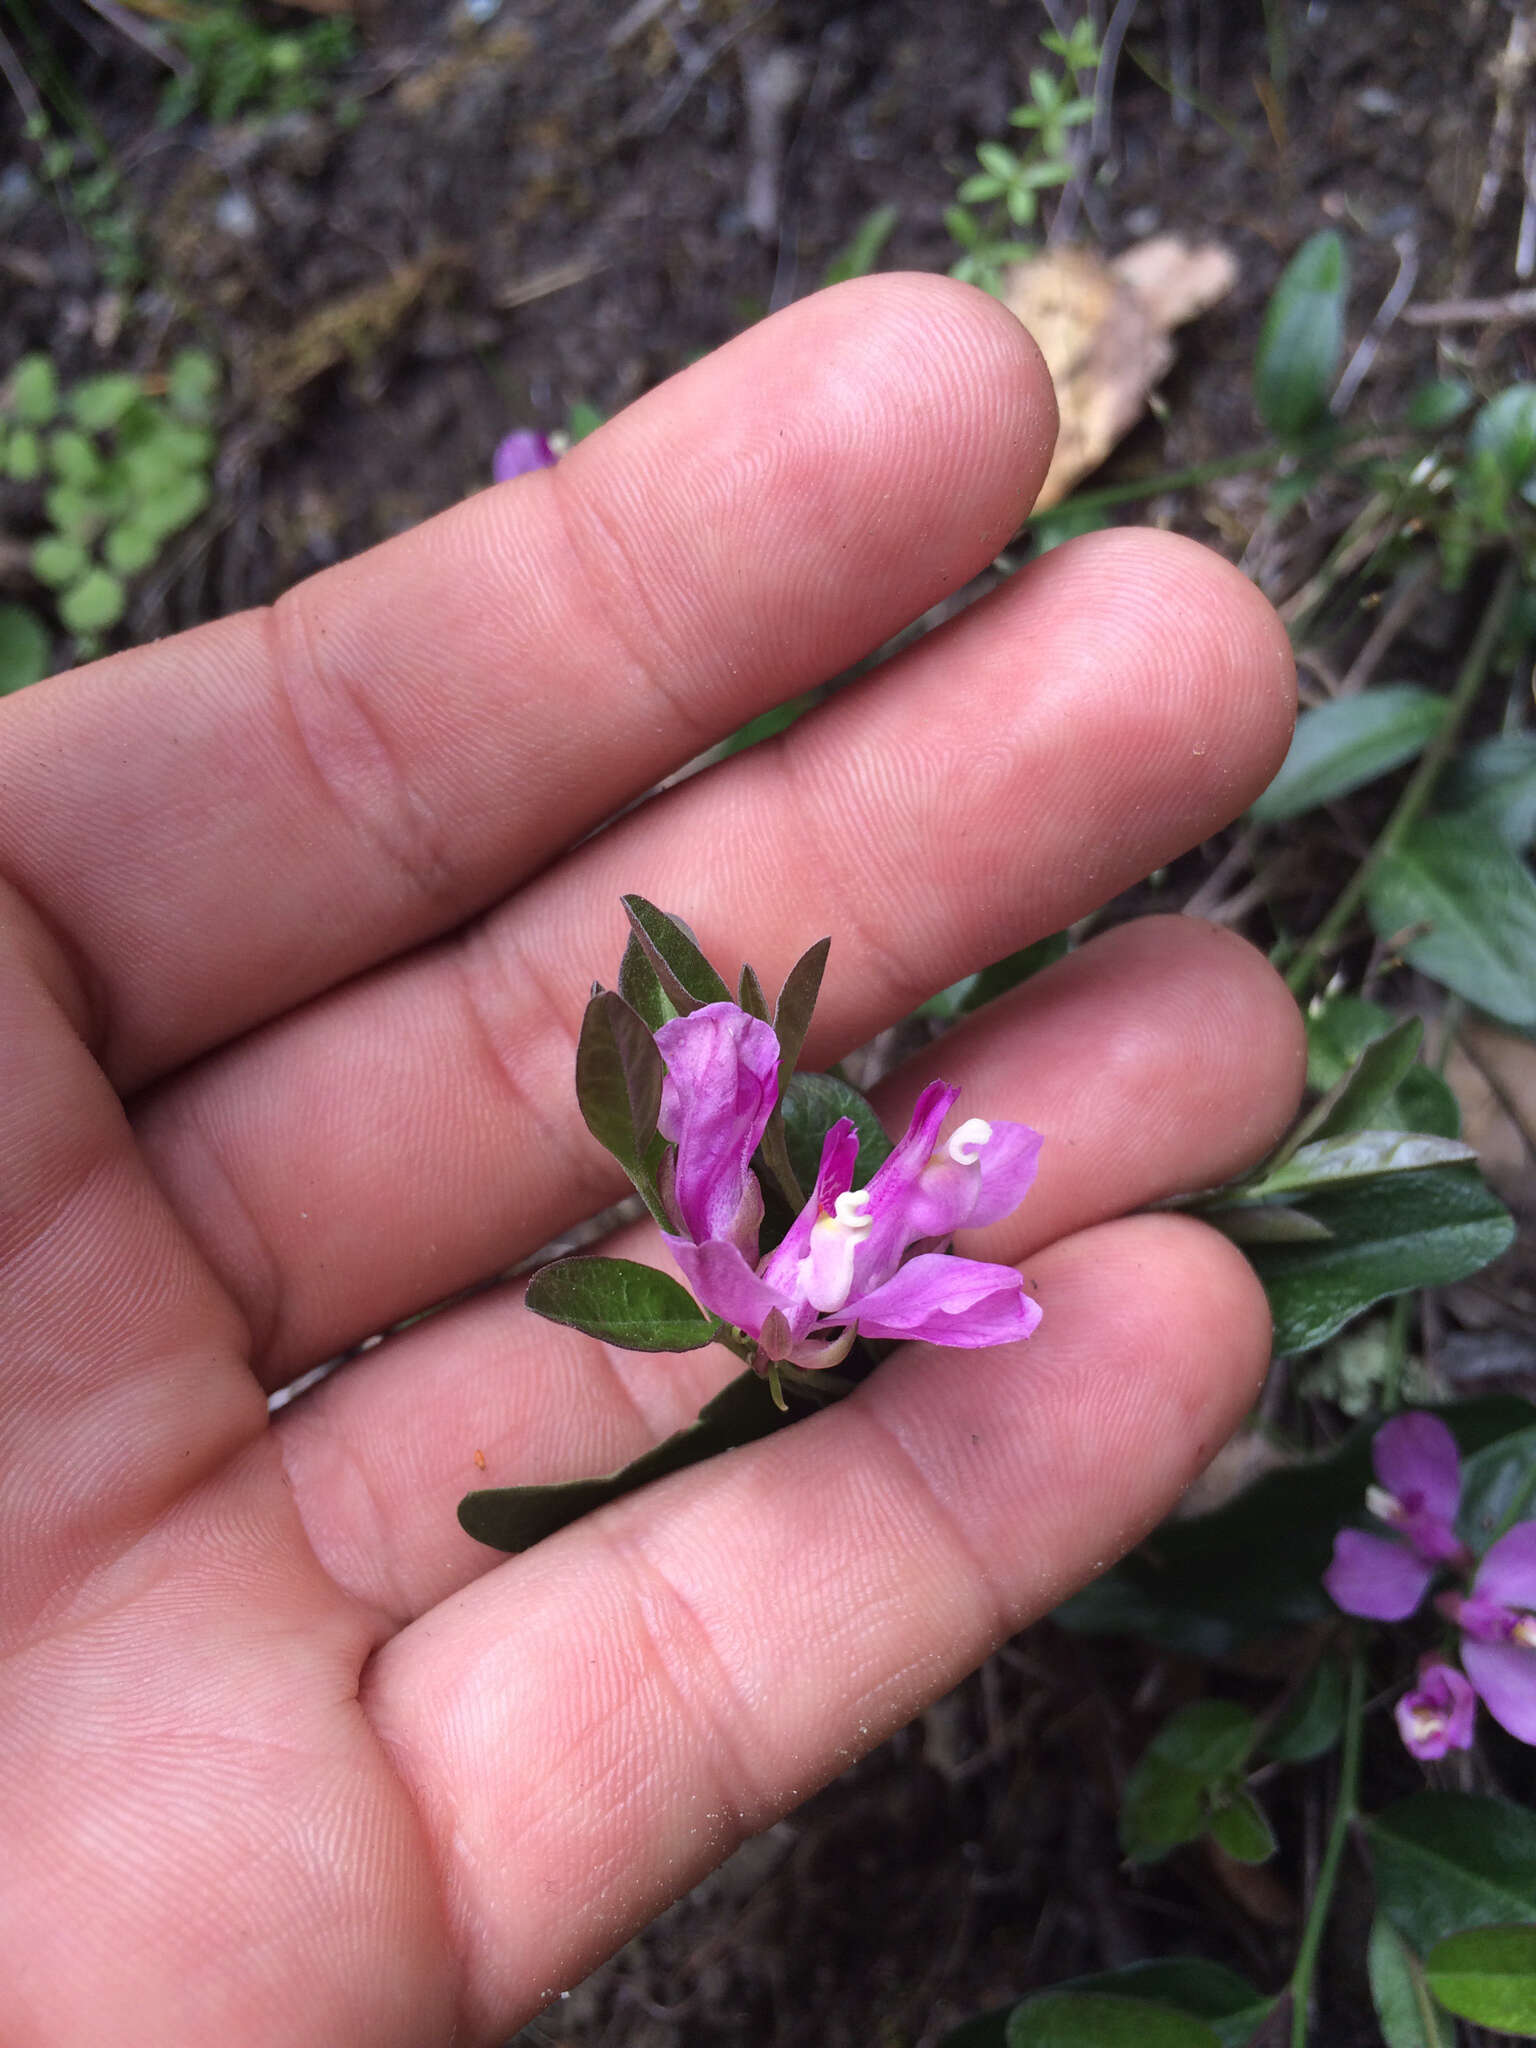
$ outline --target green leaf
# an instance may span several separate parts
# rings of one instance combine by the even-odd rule
[[[787,1088],[801,1054],[819,993],[831,942],[830,937],[817,941],[796,962],[787,975],[775,1006],[773,1028],[780,1047],[779,1082],[781,1093]]]
[[[1270,1299],[1276,1353],[1284,1355],[1312,1350],[1372,1304],[1393,1294],[1450,1283],[1479,1270],[1506,1250],[1514,1235],[1513,1219],[1472,1168],[1450,1165],[1335,1185],[1307,1197],[1306,1210],[1330,1230],[1332,1242],[1254,1246],[1249,1254]]]
[[[1536,840],[1536,733],[1498,734],[1463,751],[1439,787],[1438,798],[1444,808],[1466,811],[1488,823],[1513,853],[1527,852]]]
[[[77,635],[92,635],[105,630],[118,622],[126,606],[126,593],[120,580],[103,568],[90,568],[79,581],[62,593],[58,601],[59,617],[66,629]]]
[[[1125,1853],[1135,1861],[1153,1861],[1213,1828],[1216,1811],[1231,1805],[1239,1795],[1237,1785],[1228,1782],[1243,1765],[1255,1738],[1254,1716],[1232,1703],[1212,1700],[1195,1702],[1174,1714],[1156,1734],[1127,1780],[1121,1807],[1120,1837]]]
[[[667,998],[648,956],[638,937],[632,932],[629,936],[621,962],[619,977],[619,993],[653,1032],[679,1013]]]
[[[1277,1845],[1273,1830],[1261,1806],[1247,1788],[1239,1788],[1226,1803],[1217,1806],[1211,1817],[1208,1830],[1222,1850],[1235,1861],[1247,1864],[1262,1864],[1275,1854]]]
[[[1250,1192],[1253,1200],[1286,1193],[1294,1198],[1310,1195],[1313,1190],[1348,1182],[1474,1161],[1476,1152],[1462,1142],[1422,1133],[1363,1129],[1303,1145],[1285,1163]]]
[[[31,567],[38,580],[51,588],[62,589],[79,581],[87,572],[89,565],[88,552],[78,541],[61,534],[43,536],[34,546],[31,555]]]
[[[1233,1243],[1240,1246],[1329,1241],[1333,1235],[1327,1226],[1302,1209],[1282,1204],[1269,1204],[1251,1207],[1214,1208],[1200,1212],[1206,1222],[1221,1232]]]
[[[1203,1835],[1208,1825],[1209,1812],[1203,1781],[1192,1772],[1171,1766],[1149,1753],[1139,1761],[1123,1791],[1118,1828],[1120,1845],[1125,1855],[1134,1862],[1149,1863],[1162,1859],[1174,1849]]]
[[[1077,1993],[1058,1990],[1042,1993],[1014,2008],[1006,2025],[1005,2048],[1106,2048],[1219,2048],[1218,2037],[1203,2022],[1172,2007],[1148,2001],[1098,1993]]]
[[[1343,243],[1336,233],[1327,229],[1309,238],[1289,263],[1267,308],[1259,338],[1254,371],[1255,404],[1263,424],[1282,441],[1299,439],[1326,422],[1342,356],[1349,267]]]
[[[56,371],[50,357],[40,353],[23,357],[16,365],[9,380],[9,410],[16,420],[25,426],[40,427],[48,425],[56,415],[58,407],[58,384]]]
[[[1110,1571],[1055,1612],[1059,1623],[1081,1633],[1135,1634],[1182,1654],[1208,1659],[1226,1656],[1258,1634],[1337,1617],[1321,1583],[1339,1526],[1359,1513],[1373,1476],[1370,1453],[1375,1423],[1361,1425],[1333,1452],[1266,1475],[1216,1512],[1164,1524]],[[1446,1406],[1436,1411],[1453,1430],[1464,1458],[1513,1433],[1536,1426],[1536,1408],[1523,1401],[1500,1395]]]
[[[721,1327],[719,1319],[704,1312],[676,1279],[658,1270],[626,1259],[574,1256],[558,1260],[536,1271],[527,1287],[526,1303],[536,1314],[623,1348],[645,1351],[678,1352],[700,1348],[716,1340]]]
[[[220,370],[217,360],[206,350],[187,348],[179,352],[173,360],[167,375],[166,400],[175,413],[188,422],[201,425],[212,417],[220,382]]]
[[[749,1371],[740,1375],[700,1411],[696,1420],[630,1464],[603,1477],[543,1486],[480,1489],[459,1502],[459,1524],[475,1539],[497,1549],[517,1553],[589,1513],[653,1481],[791,1425],[815,1408],[786,1382],[787,1412],[776,1409],[763,1379]]]
[[[1470,458],[1491,457],[1506,491],[1517,491],[1527,483],[1536,464],[1536,384],[1524,383],[1511,386],[1488,401],[1476,415],[1468,435],[1467,447]]]
[[[978,972],[962,978],[921,1005],[917,1014],[948,1019],[968,1014],[1003,995],[1062,958],[1070,951],[1069,933],[1063,929],[1022,948]]]
[[[1415,1062],[1423,1039],[1422,1019],[1410,1016],[1395,1023],[1361,1050],[1337,1095],[1310,1135],[1313,1142],[1325,1141],[1363,1130],[1397,1128],[1390,1121],[1380,1125],[1377,1118],[1389,1108],[1397,1091]]]
[[[822,282],[827,286],[867,275],[873,271],[899,218],[899,209],[893,204],[883,204],[872,209],[860,222],[847,243],[828,263]]]
[[[1377,1914],[1368,1942],[1367,1965],[1373,2001],[1387,2048],[1456,2048],[1456,2031],[1452,2022],[1436,2007],[1425,1982],[1421,1964],[1384,1916]]]
[[[130,521],[123,521],[109,530],[103,541],[103,553],[108,566],[120,576],[131,578],[149,567],[160,553],[161,543],[159,536]]]
[[[636,894],[622,897],[624,908],[668,999],[682,1014],[715,1002],[730,1002],[730,990],[699,949],[691,933],[678,921]]]
[[[1255,1722],[1251,1713],[1232,1702],[1203,1699],[1175,1712],[1153,1738],[1147,1753],[1163,1762],[1195,1773],[1203,1783],[1214,1783],[1242,1765],[1253,1745]]]
[[[8,437],[5,448],[4,471],[10,481],[20,484],[35,482],[42,471],[42,444],[36,430],[18,426]]]
[[[1411,394],[1405,414],[1406,424],[1415,431],[1433,433],[1449,426],[1465,414],[1476,396],[1473,388],[1462,379],[1447,378],[1430,380],[1421,385]]]
[[[1536,881],[1485,821],[1463,815],[1434,817],[1420,822],[1396,847],[1383,851],[1366,892],[1371,920],[1379,937],[1401,941],[1403,955],[1411,964],[1500,1019],[1521,1028],[1536,1028]]]
[[[1426,1956],[1445,1937],[1472,1927],[1536,1922],[1536,1813],[1502,1800],[1463,1793],[1422,1791],[1396,1802],[1368,1822],[1379,1907],[1413,1949]]]
[[[162,487],[135,507],[135,520],[138,525],[164,538],[182,529],[200,515],[209,502],[210,492],[206,479],[202,475],[177,474],[168,478]]]
[[[1248,2048],[1253,2035],[1274,2008],[1274,2002],[1236,1972],[1204,1959],[1176,1957],[1139,1962],[1120,1969],[1068,1980],[1055,1988],[1058,1992],[1105,1993],[1170,2007],[1207,2023],[1223,2048]]]
[[[1425,1960],[1425,1973],[1434,1995],[1451,2012],[1478,2025],[1524,2039],[1536,2039],[1536,1927],[1528,1924],[1474,1929],[1449,1936],[1436,1945]]]
[[[28,606],[3,601],[0,605],[0,696],[30,685],[48,674],[51,660],[50,638],[42,621]]]
[[[827,1131],[842,1117],[849,1117],[855,1124],[860,1144],[853,1185],[862,1187],[893,1150],[892,1142],[867,1099],[849,1084],[830,1074],[796,1073],[782,1096],[787,1149],[793,1170],[803,1190],[812,1190],[818,1173],[823,1142]]]
[[[1464,1460],[1457,1527],[1474,1554],[1480,1555],[1514,1522],[1530,1518],[1536,1498],[1536,1426],[1505,1436]]]
[[[1309,1086],[1326,1094],[1367,1049],[1400,1022],[1381,1006],[1350,995],[1341,994],[1323,999],[1312,1007],[1307,1017]],[[1442,1078],[1421,1065],[1410,1066],[1391,1099],[1374,1107],[1371,1119],[1378,1127],[1423,1131],[1449,1137],[1460,1135],[1460,1113],[1454,1096]]]
[[[576,1092],[582,1116],[593,1136],[634,1176],[640,1168],[655,1131],[665,1069],[661,1055],[646,1024],[624,999],[613,991],[600,991],[590,999],[583,1016],[576,1061]]]
[[[1352,792],[1415,758],[1443,726],[1448,708],[1447,698],[1413,684],[1382,686],[1302,711],[1286,758],[1270,785],[1251,807],[1250,816],[1260,824],[1284,821]]]
[[[100,433],[115,427],[126,413],[141,397],[143,389],[141,380],[131,373],[115,372],[92,377],[76,385],[70,393],[68,404],[70,413],[78,426],[87,433]]]
[[[763,1023],[772,1024],[772,1019],[759,978],[749,964],[743,963],[739,980],[737,996],[738,1006]]]
[[[576,400],[570,405],[567,416],[566,432],[569,443],[573,447],[593,433],[605,423],[605,416],[588,401]]]
[[[1327,1655],[1320,1660],[1292,1702],[1264,1739],[1263,1748],[1266,1755],[1282,1762],[1307,1762],[1329,1752],[1341,1737],[1345,1711],[1346,1689],[1344,1672],[1336,1658]]]

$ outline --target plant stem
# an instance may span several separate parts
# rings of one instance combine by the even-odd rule
[[[1518,586],[1518,564],[1510,557],[1503,568],[1452,691],[1444,724],[1420,759],[1388,822],[1286,975],[1288,988],[1299,998],[1303,997],[1315,972],[1346,929],[1380,860],[1399,846],[1425,809],[1489,668]]]
[[[1286,451],[1274,444],[1264,444],[1232,456],[1157,474],[1151,477],[1073,494],[1063,502],[1063,507],[1054,507],[1026,523],[1025,531],[1039,519],[1050,519],[1057,510],[1067,508],[1093,509],[1141,500],[1164,491],[1185,488],[1216,478],[1274,466],[1283,459]]]
[[[1309,2011],[1313,1978],[1351,1823],[1357,1812],[1365,1689],[1364,1659],[1357,1640],[1351,1654],[1343,1745],[1337,1794],[1330,1830],[1289,1987],[1292,2003],[1291,2048],[1307,2048]]]

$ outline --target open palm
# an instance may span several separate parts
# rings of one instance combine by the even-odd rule
[[[1184,541],[1124,531],[1064,546],[791,731],[583,837],[743,719],[849,664],[988,562],[1026,510],[1053,432],[1046,374],[1021,330],[988,299],[940,280],[895,277],[841,288],[792,309],[655,392],[550,471],[498,489],[250,614],[24,692],[0,712],[0,2038],[11,2048],[126,2043],[401,2048],[498,2040],[730,1850],[883,1736],[1146,1529],[1248,1401],[1268,1348],[1264,1299],[1237,1253],[1193,1222],[1123,1212],[1251,1161],[1287,1119],[1302,1075],[1297,1020],[1265,964],[1230,936],[1175,918],[1110,931],[944,1042],[941,1065],[972,1113],[1027,1120],[1047,1139],[1036,1192],[966,1249],[1020,1263],[1046,1318],[1027,1348],[899,1355],[849,1401],[793,1430],[647,1490],[509,1562],[470,1543],[453,1518],[463,1491],[606,1470],[682,1423],[737,1366],[725,1353],[630,1357],[537,1321],[508,1288],[418,1323],[268,1420],[266,1390],[522,1256],[619,1191],[574,1110],[572,1040],[591,978],[614,969],[627,889],[681,912],[727,969],[745,952],[770,983],[811,939],[835,936],[809,1064],[825,1064],[961,973],[1073,918],[1232,817],[1274,771],[1290,726],[1291,666],[1278,624],[1237,574]],[[893,1119],[937,1066],[926,1061],[889,1084]]]

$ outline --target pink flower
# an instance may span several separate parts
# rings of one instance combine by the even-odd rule
[[[1462,1629],[1461,1659],[1468,1676],[1492,1716],[1519,1741],[1536,1745],[1536,1520],[1514,1525],[1489,1548],[1476,1571],[1470,1595],[1445,1594],[1436,1604]]]
[[[1398,1700],[1394,1714],[1404,1744],[1415,1757],[1427,1761],[1442,1759],[1452,1749],[1464,1750],[1471,1747],[1476,1703],[1473,1689],[1466,1678],[1453,1667],[1431,1656],[1420,1662],[1417,1686]]]
[[[492,480],[498,483],[511,480],[538,469],[554,466],[558,459],[547,438],[535,430],[515,430],[502,439],[495,449],[492,460]]]
[[[1417,1609],[1437,1569],[1444,1564],[1466,1565],[1471,1559],[1453,1528],[1460,1497],[1460,1462],[1454,1438],[1443,1420],[1421,1412],[1396,1417],[1376,1433],[1371,1456],[1378,1483],[1367,1490],[1366,1503],[1372,1514],[1397,1533],[1390,1539],[1348,1529],[1339,1532],[1323,1583],[1336,1604],[1350,1614],[1389,1622],[1405,1619]]]
[[[655,1040],[667,1064],[659,1128],[677,1147],[663,1190],[680,1230],[666,1241],[700,1304],[755,1339],[769,1359],[805,1366],[828,1366],[842,1359],[857,1334],[971,1348],[1028,1337],[1041,1317],[1015,1269],[951,1256],[939,1249],[957,1228],[993,1222],[1017,1206],[1034,1178],[1041,1138],[1026,1125],[970,1119],[941,1144],[938,1132],[960,1091],[936,1082],[922,1092],[905,1135],[863,1189],[853,1189],[859,1142],[852,1122],[842,1118],[826,1133],[815,1190],[779,1245],[762,1260],[756,1255],[762,1198],[749,1164],[776,1101],[778,1045],[771,1029],[731,1004],[718,1002],[661,1026]]]

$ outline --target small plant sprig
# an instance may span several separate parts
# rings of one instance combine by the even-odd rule
[[[169,126],[200,109],[216,124],[244,115],[264,118],[299,112],[324,103],[330,97],[332,76],[355,52],[355,29],[349,14],[331,14],[296,30],[272,30],[259,21],[243,0],[216,0],[172,17],[165,27],[186,60],[185,68],[165,87],[160,109],[161,124]]]
[[[1051,31],[1041,36],[1042,45],[1063,62],[1063,73],[1038,66],[1030,72],[1030,101],[1012,110],[1010,123],[1027,132],[1028,140],[1020,151],[991,140],[980,143],[976,153],[982,169],[960,184],[956,204],[945,213],[945,224],[964,253],[951,268],[950,275],[1000,296],[1004,267],[1033,255],[1034,245],[1014,239],[1013,229],[1032,227],[1038,217],[1040,192],[1069,182],[1078,170],[1069,153],[1070,131],[1093,118],[1092,82],[1102,55],[1090,21],[1078,20],[1066,37]],[[977,204],[989,207],[983,218],[968,210]]]
[[[525,1299],[535,1312],[621,1348],[675,1352],[720,1343],[749,1367],[689,1427],[616,1475],[572,1485],[481,1490],[460,1503],[460,1521],[471,1536],[515,1551],[658,1475],[756,1437],[846,1393],[872,1360],[855,1356],[858,1345],[910,1339],[966,1349],[1027,1339],[1041,1318],[1015,1268],[955,1256],[944,1248],[956,1230],[991,1223],[1014,1210],[1033,1182],[1041,1138],[1025,1124],[969,1118],[940,1138],[960,1090],[934,1081],[918,1096],[906,1134],[893,1144],[868,1101],[843,1079],[797,1071],[831,942],[819,941],[791,969],[771,1014],[757,975],[744,965],[735,997],[683,925],[639,896],[624,898],[632,930],[615,989],[593,988],[576,1053],[576,1095],[586,1126],[631,1178],[688,1285],[631,1259],[564,1257],[535,1273]]]
[[[218,365],[206,351],[188,348],[176,356],[164,377],[153,379],[130,372],[107,372],[63,388],[51,356],[38,352],[20,360],[0,393],[0,477],[37,493],[45,529],[32,547],[31,567],[39,582],[54,592],[58,623],[75,638],[77,654],[88,655],[124,614],[129,583],[156,562],[170,538],[191,523],[207,506],[216,441],[211,426],[219,383]]]

